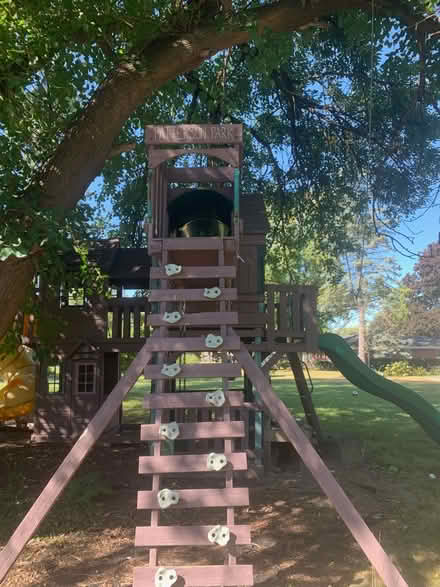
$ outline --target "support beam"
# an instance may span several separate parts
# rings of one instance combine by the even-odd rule
[[[323,437],[319,419],[315,409],[311,395],[304,374],[301,362],[298,353],[287,353],[287,357],[289,361],[295,380],[297,388],[304,411],[307,423],[312,427],[315,432],[318,443],[322,443]]]
[[[150,362],[152,355],[145,344],[131,364],[126,373],[119,381],[83,432],[19,525],[4,548],[0,553],[0,583],[1,583],[28,541],[31,539],[86,457],[108,425],[111,419],[120,406],[125,396],[132,388],[142,373],[146,363]]]
[[[278,423],[281,429],[292,444],[320,486],[331,502],[361,548],[387,587],[409,587],[378,541],[366,524],[334,477],[326,466],[285,405],[274,392],[269,382],[261,370],[255,363],[244,345],[242,345],[242,351],[233,353],[258,391],[261,399],[271,415]]]

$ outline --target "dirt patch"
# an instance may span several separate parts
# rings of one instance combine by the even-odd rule
[[[146,454],[146,447],[139,444],[97,446],[83,465],[77,477],[43,524],[38,534],[28,545],[5,581],[5,587],[33,587],[86,586],[119,587],[131,585],[133,566],[146,560],[147,552],[134,548],[134,527],[147,523],[148,513],[136,511],[136,490],[149,488],[149,480],[137,475],[137,457]],[[254,564],[256,585],[263,587],[380,587],[381,583],[348,531],[305,469],[287,465],[282,471],[251,482],[251,506],[238,513],[237,522],[251,525],[252,542],[250,546],[235,548],[239,563]],[[411,530],[411,519],[416,511],[426,518],[426,526],[434,526],[433,535],[440,536],[439,511],[422,511],[409,480],[401,479],[396,485],[396,477],[363,463],[343,464],[338,457],[330,455],[330,467],[375,534],[393,557],[412,587],[440,587],[440,566],[439,545]],[[0,466],[1,514],[0,543],[4,543],[67,452],[67,447],[58,445],[32,446],[25,441],[16,438],[0,446]],[[220,564],[224,561],[221,548],[195,549],[174,548],[160,552],[161,564]],[[218,523],[215,511],[194,512],[181,523]],[[165,512],[161,523],[172,523],[169,512]],[[177,479],[169,482],[181,487],[184,481]]]

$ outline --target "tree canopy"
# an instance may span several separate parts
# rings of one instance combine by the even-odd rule
[[[291,1],[235,0],[109,0],[93,3],[77,0],[55,3],[45,0],[3,1],[0,10],[0,142],[4,164],[0,174],[2,230],[0,234],[0,339],[8,328],[30,289],[34,271],[52,272],[64,242],[83,238],[96,211],[82,198],[91,182],[102,172],[105,181],[101,198],[106,196],[137,242],[136,223],[144,212],[146,160],[141,141],[144,124],[183,122],[244,122],[246,151],[243,190],[264,193],[274,220],[274,233],[283,236],[288,217],[295,216],[297,243],[304,245],[314,239],[324,251],[337,252],[344,243],[344,230],[352,215],[370,206],[379,230],[426,203],[432,187],[438,182],[439,154],[435,144],[439,129],[440,22],[432,7],[420,0]]]

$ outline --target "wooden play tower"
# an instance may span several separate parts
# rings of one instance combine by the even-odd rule
[[[388,587],[403,587],[407,585],[284,404],[273,391],[262,361],[269,365],[279,353],[318,350],[313,288],[264,285],[264,231],[257,232],[248,218],[260,210],[265,215],[260,198],[240,194],[240,171],[242,152],[242,125],[184,125],[146,127],[149,170],[149,212],[145,225],[151,262],[148,324],[153,330],[124,376],[105,401],[0,554],[0,582],[35,531],[142,373],[155,384],[143,403],[152,415],[151,423],[141,426],[141,440],[149,442],[150,453],[139,458],[139,473],[147,480],[137,499],[137,509],[149,512],[149,523],[136,528],[135,543],[141,550],[148,549],[148,564],[134,568],[133,587],[222,587],[254,585],[252,565],[237,562],[237,546],[251,543],[249,526],[236,524],[236,508],[249,505],[248,488],[234,486],[240,474],[242,486],[249,459],[257,457],[258,446],[249,446],[249,412],[254,412],[254,429],[262,424],[257,415],[266,412],[268,422],[276,422],[286,439],[290,441]],[[185,547],[185,567],[161,563],[162,548]],[[210,549],[209,560],[215,562],[204,567],[193,563],[192,548]],[[187,353],[210,353],[211,362],[188,363]],[[251,393],[250,400],[233,381],[244,373]],[[176,166],[176,161],[184,165],[194,156],[204,162],[199,167]],[[195,378],[213,382],[202,388],[191,384]],[[215,513],[215,522],[203,523],[208,510]]]

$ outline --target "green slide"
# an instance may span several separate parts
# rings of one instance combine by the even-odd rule
[[[336,367],[352,384],[365,391],[393,403],[406,412],[415,420],[434,441],[440,444],[440,413],[433,406],[417,393],[399,384],[380,376],[361,361],[344,339],[335,334],[326,333],[319,336],[319,347],[332,361]]]

